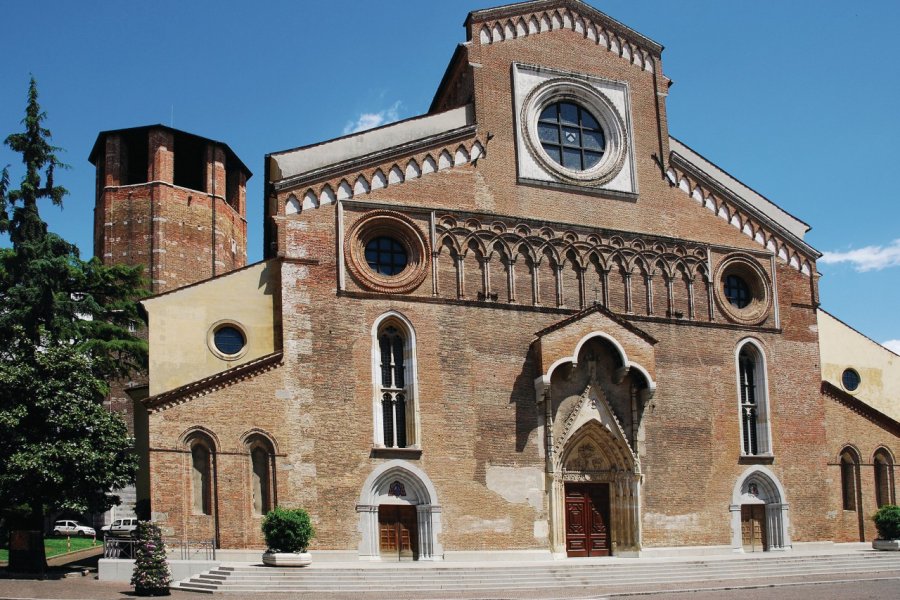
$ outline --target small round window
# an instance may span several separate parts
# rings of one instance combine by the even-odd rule
[[[725,277],[724,286],[724,292],[727,299],[730,304],[738,309],[742,309],[748,306],[752,299],[752,293],[750,287],[742,277],[734,274],[729,274]]]
[[[855,391],[859,386],[861,382],[861,376],[853,369],[848,368],[843,371],[842,380],[843,387],[848,391]]]
[[[240,353],[243,349],[246,343],[244,335],[240,330],[233,326],[227,325],[217,328],[213,335],[213,341],[216,349],[223,355],[235,355]]]
[[[586,109],[576,103],[560,101],[548,105],[541,111],[538,121],[538,137],[542,147],[552,160],[565,168],[575,171],[586,171],[596,166],[602,158],[606,147],[605,135],[597,119]]]
[[[391,237],[385,236],[379,236],[368,241],[365,246],[365,259],[369,267],[378,274],[389,276],[393,276],[403,272],[408,263],[408,256],[407,251],[403,244]]]

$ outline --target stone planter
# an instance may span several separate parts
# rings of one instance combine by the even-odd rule
[[[896,539],[890,540],[875,539],[872,543],[872,547],[877,550],[896,551],[900,551],[900,540]]]
[[[312,560],[310,552],[288,553],[279,553],[267,552],[263,554],[263,563],[268,566],[283,567],[305,567],[310,565]]]

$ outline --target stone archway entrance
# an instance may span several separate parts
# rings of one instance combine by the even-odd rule
[[[774,473],[764,467],[754,467],[747,470],[736,482],[730,507],[732,535],[732,550],[738,552],[782,551],[790,548],[788,503],[786,502],[784,490]]]
[[[549,507],[550,551],[557,557],[608,553],[619,556],[639,556],[641,548],[641,470],[639,457],[643,443],[644,413],[656,388],[652,375],[655,358],[653,337],[623,322],[597,304],[539,332],[535,348],[543,374],[535,379],[539,428],[544,451]],[[650,368],[629,358],[626,348]]]
[[[443,551],[438,539],[441,528],[441,510],[433,484],[424,472],[414,465],[402,460],[393,460],[381,465],[370,474],[363,486],[356,509],[359,516],[358,527],[361,537],[359,548],[359,558],[365,560],[391,561],[406,560],[442,560]]]

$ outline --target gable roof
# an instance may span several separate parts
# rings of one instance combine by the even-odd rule
[[[738,203],[745,209],[767,223],[776,231],[789,238],[792,243],[809,254],[817,257],[821,254],[804,241],[804,236],[811,228],[808,224],[791,214],[731,175],[679,140],[670,136],[669,141],[671,157],[676,166],[686,168],[694,175],[706,181],[711,187],[716,188]]]
[[[664,46],[580,0],[533,0],[499,6],[470,12],[464,24],[467,27],[473,23],[522,15],[542,11],[557,9],[569,9],[601,22],[610,29],[627,40],[638,44],[658,55],[662,52]]]
[[[152,411],[157,411],[173,404],[178,404],[209,393],[281,366],[283,358],[283,351],[278,351],[229,369],[142,400],[143,406]]]
[[[900,422],[885,414],[827,381],[822,381],[821,386],[821,390],[824,395],[847,407],[854,412],[877,424],[894,435],[900,436]]]
[[[474,111],[472,104],[438,113],[423,115],[315,144],[297,148],[268,154],[265,159],[275,168],[268,171],[272,182],[289,179],[334,165],[347,162],[386,149],[402,147],[420,140],[432,138],[474,125]]]

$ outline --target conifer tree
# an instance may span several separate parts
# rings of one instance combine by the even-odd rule
[[[106,411],[102,403],[108,388],[106,381],[146,365],[147,344],[130,333],[139,320],[135,299],[141,295],[141,268],[102,265],[97,259],[81,261],[77,247],[51,232],[39,215],[39,200],[60,206],[68,191],[54,181],[56,171],[65,167],[56,157],[59,149],[50,144],[51,133],[43,124],[46,116],[39,107],[36,82],[30,82],[23,132],[9,135],[4,142],[23,157],[24,173],[18,188],[11,189],[9,166],[0,171],[0,234],[8,234],[13,247],[0,250],[0,508],[10,530],[10,570],[42,571],[46,564],[42,542],[33,532],[42,530],[44,515],[56,510],[103,511],[119,500],[106,492],[133,482],[137,462],[121,418]]]

